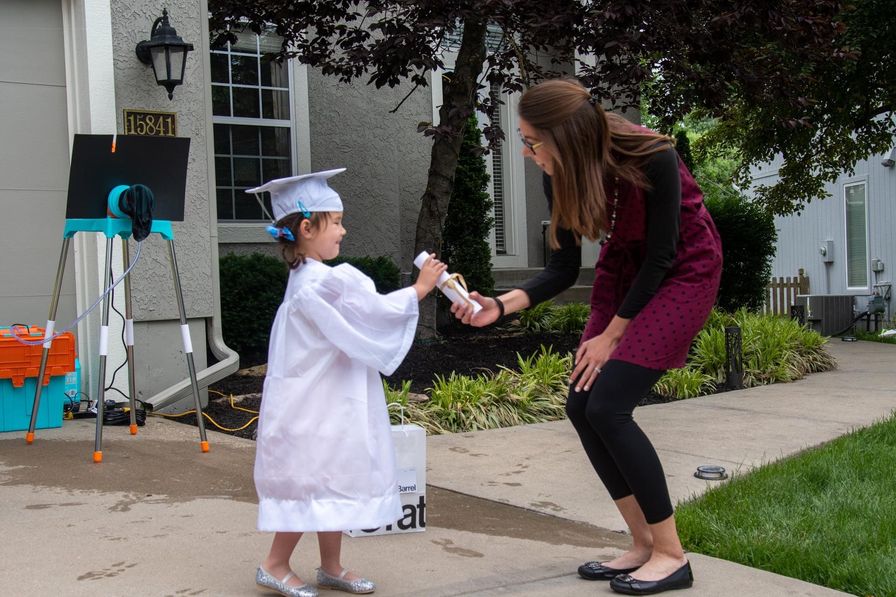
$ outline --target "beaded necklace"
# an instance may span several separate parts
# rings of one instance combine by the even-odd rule
[[[619,180],[617,175],[614,179],[614,190],[612,204],[612,210],[609,224],[609,228],[605,237],[600,242],[601,246],[606,243],[612,238],[616,223],[619,197]]]

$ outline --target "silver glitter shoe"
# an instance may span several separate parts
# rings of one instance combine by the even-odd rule
[[[350,581],[343,578],[350,571],[344,568],[338,577],[330,575],[321,568],[317,568],[317,582],[319,587],[323,589],[334,589],[343,591],[354,594],[366,594],[375,592],[375,584],[369,580],[362,578]]]
[[[319,593],[315,588],[308,584],[304,584],[299,586],[290,586],[286,584],[291,578],[295,576],[294,572],[289,572],[283,579],[279,580],[274,577],[260,566],[257,568],[256,583],[258,586],[267,588],[287,597],[319,597]]]

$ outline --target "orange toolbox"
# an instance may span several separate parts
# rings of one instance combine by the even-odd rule
[[[38,342],[44,338],[44,329],[36,326],[16,326],[12,327],[0,327],[0,431],[26,430],[30,424],[31,414],[43,347],[43,343],[27,344],[17,341],[13,334],[28,342]],[[44,377],[42,382],[41,399],[38,411],[36,428],[58,427],[62,425],[63,406],[65,399],[65,375],[75,371],[76,354],[74,333],[65,331],[53,340],[49,353]]]

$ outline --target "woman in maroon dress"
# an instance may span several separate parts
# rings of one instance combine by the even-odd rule
[[[550,234],[552,254],[546,269],[520,287],[493,299],[472,294],[484,307],[474,318],[470,308],[452,307],[456,317],[475,326],[489,325],[508,313],[533,306],[562,292],[576,281],[581,262],[580,238],[602,241],[591,298],[591,313],[576,354],[567,406],[568,415],[597,474],[607,488],[632,534],[632,549],[608,562],[586,562],[577,571],[586,580],[608,580],[616,592],[639,595],[692,586],[693,576],[679,540],[665,476],[653,446],[632,418],[633,409],[666,370],[683,366],[693,338],[699,332],[715,302],[721,273],[722,253],[719,237],[697,186],[669,138],[605,112],[584,87],[574,80],[551,80],[525,91],[519,103],[519,130],[524,146],[524,156],[535,162],[545,173],[545,189],[552,212]]]

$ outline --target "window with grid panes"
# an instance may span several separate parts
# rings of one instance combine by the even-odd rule
[[[268,220],[253,195],[245,194],[246,189],[255,187],[273,179],[290,176],[293,172],[291,102],[288,63],[270,60],[267,55],[280,50],[281,38],[273,33],[256,34],[248,32],[237,34],[237,43],[211,49],[211,65],[217,208],[219,221],[239,221]],[[265,194],[266,207],[270,213],[270,197]]]

